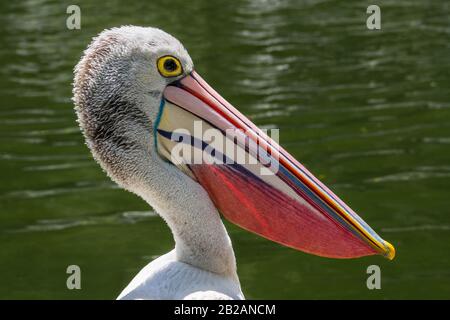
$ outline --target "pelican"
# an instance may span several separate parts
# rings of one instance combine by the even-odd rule
[[[315,255],[334,258],[353,258],[377,254],[393,259],[395,251],[392,245],[384,240],[348,206],[293,157],[216,92],[195,70],[191,57],[179,41],[160,29],[148,27],[124,26],[105,30],[93,39],[74,70],[73,99],[79,124],[93,157],[115,183],[145,200],[165,221],[173,234],[175,245],[173,250],[152,261],[142,269],[120,294],[117,299],[244,299],[237,273],[236,261],[231,241],[221,219],[221,215],[244,229],[283,245]],[[231,148],[222,148],[212,140],[217,140],[217,131]],[[208,154],[214,161],[195,161],[197,153]],[[248,161],[227,161],[240,152]],[[215,139],[207,134],[215,129]],[[234,137],[229,138],[229,131],[234,132]]]

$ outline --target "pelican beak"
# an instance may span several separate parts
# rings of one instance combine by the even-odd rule
[[[390,243],[384,240],[348,206],[293,157],[210,87],[194,70],[188,75],[166,87],[155,127],[156,147],[160,155],[170,161],[203,186],[218,209],[228,220],[247,230],[284,245],[316,255],[335,258],[352,258],[377,254],[393,259],[395,255],[395,249]]]

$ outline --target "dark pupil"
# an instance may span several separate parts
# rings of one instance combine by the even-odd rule
[[[176,62],[172,59],[167,59],[164,63],[164,67],[167,71],[172,72],[176,70],[177,69],[177,65]]]

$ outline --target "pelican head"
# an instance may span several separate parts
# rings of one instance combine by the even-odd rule
[[[95,158],[114,181],[132,191],[146,171],[138,166],[146,164],[143,158],[148,160],[154,150],[154,127],[158,114],[163,92],[168,84],[192,72],[193,68],[192,60],[183,45],[175,38],[160,29],[129,26],[104,30],[99,36],[94,39],[75,68],[74,91],[74,100],[79,123],[89,147]],[[158,61],[167,64],[161,68],[173,69],[178,74],[169,76],[162,75],[158,69]],[[176,57],[176,59],[168,59],[161,61],[160,57]]]
[[[233,274],[235,265],[233,252],[224,253],[224,247],[232,247],[220,219],[219,212],[227,219],[247,230],[284,245],[316,255],[337,258],[350,258],[379,254],[390,259],[394,258],[394,248],[379,236],[348,206],[303,166],[216,92],[195,72],[192,60],[184,47],[177,39],[159,29],[128,26],[103,31],[89,46],[75,69],[74,98],[79,123],[91,152],[110,177],[120,185],[144,198],[168,223],[175,237],[177,257],[182,261],[213,272]],[[192,161],[197,153],[207,154],[218,162]],[[206,133],[214,128],[226,143],[220,145]],[[249,162],[228,162],[234,153],[244,153]],[[227,134],[233,129],[236,135],[230,139]],[[229,143],[235,149],[229,150],[223,147]],[[200,135],[194,133],[198,128]]]

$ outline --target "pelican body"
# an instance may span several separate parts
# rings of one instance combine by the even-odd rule
[[[348,206],[293,157],[209,86],[194,69],[192,59],[179,41],[160,29],[128,26],[102,31],[90,44],[75,69],[73,98],[79,123],[92,155],[112,180],[125,189],[138,195],[156,210],[169,226],[175,241],[175,249],[144,266],[117,299],[244,299],[237,274],[235,257],[231,242],[219,214],[241,227],[280,244],[320,256],[335,258],[352,258],[376,254],[392,259],[395,253],[393,246],[383,239]],[[241,155],[244,161],[236,161],[236,155]]]

